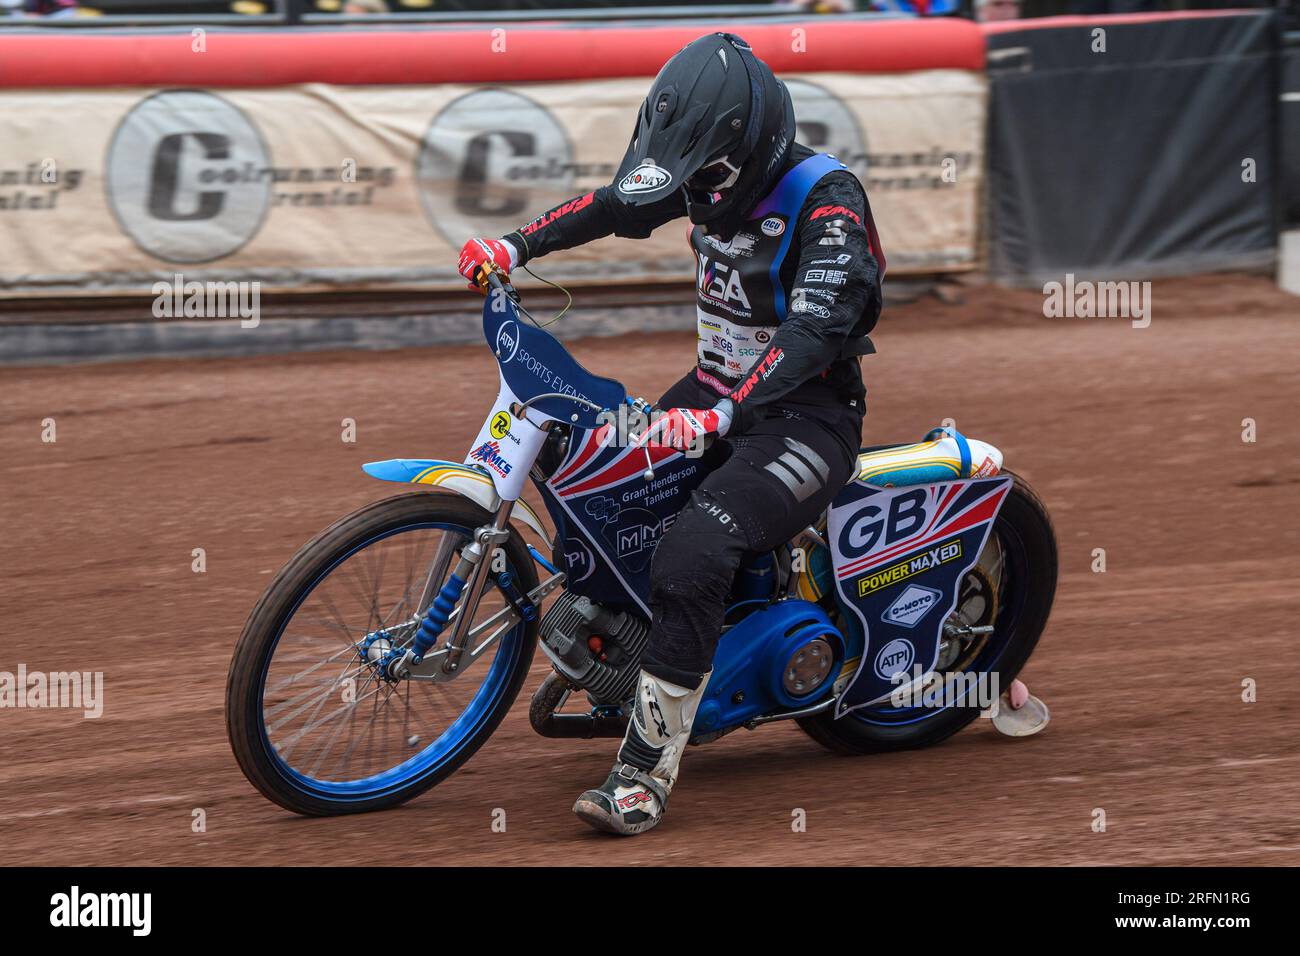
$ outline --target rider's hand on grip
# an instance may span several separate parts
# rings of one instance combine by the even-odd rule
[[[731,417],[725,401],[711,410],[676,408],[664,410],[656,416],[649,428],[635,441],[636,445],[656,444],[682,450],[686,450],[708,435],[724,436],[731,423]]]
[[[461,251],[457,270],[470,282],[468,288],[474,291],[486,292],[486,279],[487,271],[499,270],[508,277],[518,258],[517,252],[508,241],[482,238],[474,238],[467,241]]]

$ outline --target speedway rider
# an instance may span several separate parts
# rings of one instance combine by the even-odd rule
[[[814,522],[850,477],[859,445],[866,396],[857,357],[874,351],[868,335],[878,320],[885,263],[863,186],[840,161],[795,142],[795,119],[789,91],[740,37],[716,32],[691,42],[664,65],[644,102],[631,143],[612,184],[562,204],[501,239],[471,239],[463,248],[458,270],[474,284],[486,262],[507,272],[531,259],[607,236],[646,238],[659,226],[686,215],[694,225],[689,237],[697,262],[697,365],[662,396],[657,439],[679,447],[719,435],[700,461],[708,473],[657,546],[651,570],[650,602],[653,618],[631,719],[612,771],[603,784],[580,795],[573,811],[596,829],[623,834],[641,833],[661,821],[706,683],[735,575],[745,553],[771,551]]]

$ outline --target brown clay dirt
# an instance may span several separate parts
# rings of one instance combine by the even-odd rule
[[[339,515],[397,490],[364,477],[360,462],[396,456],[460,457],[487,407],[481,396],[494,379],[490,355],[481,347],[0,370],[0,473],[4,474],[0,582],[4,615],[0,669],[105,671],[105,715],[94,721],[68,710],[0,710],[0,863],[17,864],[1034,864],[1300,864],[1300,645],[1295,634],[1300,608],[1300,305],[1262,277],[1218,276],[1155,284],[1152,326],[1135,330],[1124,320],[1043,319],[1039,293],[969,286],[948,306],[929,298],[887,311],[870,360],[867,441],[909,440],[949,415],[964,432],[994,442],[1043,497],[1057,523],[1062,571],[1053,618],[1024,676],[1054,711],[1052,727],[1033,740],[1000,739],[983,720],[931,750],[872,758],[833,757],[788,723],[738,733],[688,753],[669,819],[653,834],[620,842],[589,832],[568,812],[576,793],[604,777],[615,742],[541,740],[527,726],[527,698],[545,673],[542,655],[512,713],[489,743],[454,777],[396,812],[328,819],[300,819],[266,802],[240,775],[226,741],[222,706],[229,655],[248,612],[276,569],[308,538]],[[581,341],[573,350],[588,367],[621,375],[634,392],[654,396],[692,361],[686,333]],[[341,419],[358,422],[358,442],[340,442]],[[56,419],[57,443],[41,443],[42,419]],[[206,548],[207,573],[191,572],[193,548]],[[1257,421],[1258,442],[1242,442],[1242,419]],[[493,808],[507,810],[507,832],[492,832]],[[794,809],[807,811],[807,833],[791,832]],[[191,832],[194,809],[206,811],[206,833]],[[1105,548],[1107,571],[1091,571],[1095,548]],[[1242,702],[1245,679],[1256,681],[1258,701]],[[1106,832],[1093,832],[1094,809],[1106,811]]]

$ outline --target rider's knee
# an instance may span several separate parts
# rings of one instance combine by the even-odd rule
[[[670,597],[701,597],[723,600],[747,547],[745,536],[735,519],[716,497],[701,489],[696,489],[656,548],[651,570],[651,592]]]

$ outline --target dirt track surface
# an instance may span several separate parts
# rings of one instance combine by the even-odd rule
[[[543,740],[529,729],[525,702],[545,672],[542,654],[510,716],[481,752],[448,781],[396,812],[329,819],[300,819],[266,802],[241,777],[226,743],[222,706],[229,655],[248,612],[276,569],[308,538],[339,515],[398,490],[363,476],[361,462],[390,457],[460,457],[486,410],[494,370],[483,347],[0,371],[0,473],[4,475],[0,581],[4,618],[0,669],[105,671],[105,713],[96,721],[69,710],[0,710],[0,862],[11,864],[688,864],[1300,864],[1300,646],[1296,634],[1300,599],[1300,304],[1257,277],[1209,277],[1154,286],[1154,323],[1141,330],[1122,320],[1043,319],[1040,294],[970,287],[959,305],[928,299],[887,311],[866,369],[870,389],[867,441],[909,440],[949,415],[965,433],[993,441],[1042,496],[1056,521],[1062,571],[1054,614],[1024,677],[1053,709],[1052,727],[1029,741],[1002,739],[983,720],[931,750],[871,758],[833,757],[788,723],[739,732],[687,753],[668,821],[652,834],[619,842],[587,831],[568,811],[576,794],[606,774],[616,742]],[[632,391],[654,396],[692,361],[690,336],[674,334],[579,342],[573,350],[588,367],[622,376]],[[357,420],[357,444],[340,441],[341,419]],[[207,573],[191,572],[191,549],[206,548]],[[41,420],[56,419],[57,443],[40,442]],[[1258,442],[1242,443],[1242,419],[1257,421]],[[791,832],[793,809],[807,811],[807,833]],[[1092,573],[1093,549],[1105,548],[1107,572]],[[1258,701],[1241,701],[1243,679],[1257,682]],[[507,810],[506,833],[490,828],[496,807]],[[194,809],[206,811],[206,833],[191,832]],[[1091,830],[1096,808],[1106,811],[1106,833]]]

